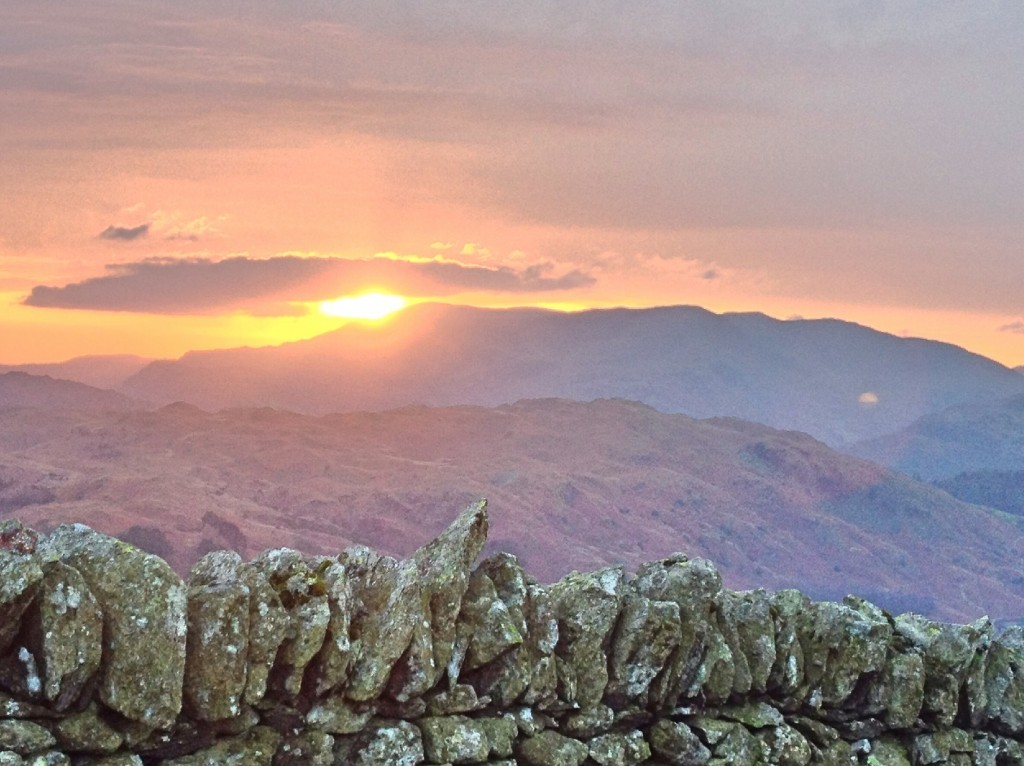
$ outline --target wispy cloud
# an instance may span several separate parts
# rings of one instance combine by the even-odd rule
[[[1004,324],[998,327],[998,330],[1002,332],[1007,332],[1011,333],[1024,334],[1024,320],[1019,319]]]
[[[176,314],[213,312],[224,309],[274,301],[310,301],[326,299],[372,287],[383,288],[409,295],[443,295],[469,291],[529,293],[568,290],[593,285],[595,278],[579,269],[555,276],[555,265],[546,262],[520,269],[476,266],[448,260],[378,257],[363,259],[317,256],[282,255],[266,259],[235,257],[218,260],[202,258],[180,259],[158,258],[106,266],[108,274],[63,286],[36,285],[24,302],[27,306]]]
[[[150,227],[150,223],[144,223],[133,227],[127,227],[110,225],[99,234],[100,239],[111,240],[130,241],[142,238],[148,234]]]

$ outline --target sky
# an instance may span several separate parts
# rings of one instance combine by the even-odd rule
[[[347,320],[321,310],[321,303],[372,291],[482,306],[536,305],[569,310],[591,307],[692,304],[718,311],[760,311],[776,317],[838,317],[894,333],[948,341],[1014,366],[1024,362],[1024,4],[1016,2],[616,2],[567,0],[510,3],[180,0],[110,1],[5,0],[0,18],[0,363],[55,361],[86,354],[126,353],[173,358],[190,349],[278,343],[326,332]]]

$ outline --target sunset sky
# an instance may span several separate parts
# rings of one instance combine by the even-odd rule
[[[322,311],[320,303],[371,291],[485,306],[540,305],[561,308],[695,304],[717,311],[762,311],[778,318],[835,316],[893,332],[949,341],[1015,366],[1024,362],[1024,4],[1016,2],[535,2],[527,3],[157,0],[147,2],[4,0],[0,19],[0,363],[51,361],[98,352],[177,357],[188,349],[277,343],[330,330],[346,320]]]

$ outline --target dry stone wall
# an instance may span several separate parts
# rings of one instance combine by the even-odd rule
[[[711,562],[679,556],[647,564],[632,576],[617,568],[570,576],[552,585],[537,584],[508,553],[476,562],[486,539],[487,511],[483,501],[464,511],[446,532],[403,562],[357,547],[330,558],[273,549],[249,563],[227,550],[206,555],[183,583],[163,560],[80,525],[64,526],[43,538],[13,521],[0,526],[0,764],[324,765],[523,764],[530,766],[759,764],[1024,765],[1024,634],[1016,627],[997,635],[985,618],[971,625],[939,624],[910,613],[894,617],[860,598],[820,604],[795,591],[729,592]]]

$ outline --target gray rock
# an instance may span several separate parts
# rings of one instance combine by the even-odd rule
[[[711,759],[711,753],[691,728],[684,723],[661,718],[652,725],[648,733],[648,738],[652,750],[655,755],[673,766],[703,766]]]
[[[424,755],[421,732],[415,725],[406,721],[396,721],[378,720],[358,734],[347,737],[337,738],[335,744],[335,763],[351,766],[415,766],[423,761]]]
[[[57,742],[62,749],[78,753],[108,754],[117,751],[121,746],[124,740],[123,736],[106,722],[100,715],[96,704],[92,704],[86,710],[66,717],[59,721],[54,730]]]
[[[130,719],[161,728],[170,728],[181,709],[186,645],[186,594],[184,585],[166,562],[126,543],[96,532],[82,525],[57,527],[44,544],[45,548],[60,561],[81,573],[104,615],[103,661],[99,691],[103,703]]]
[[[559,698],[584,710],[600,703],[608,682],[608,662],[604,647],[617,620],[623,597],[624,572],[620,566],[585,574],[573,573],[549,587],[548,591],[558,626],[559,637],[555,650],[558,674]]]
[[[249,623],[250,627],[246,657],[246,683],[242,700],[249,704],[255,704],[262,700],[267,691],[270,676],[277,654],[291,623],[290,617],[281,603],[279,595],[263,573],[250,563],[242,564],[240,573],[244,583],[249,588]]]
[[[991,623],[985,618],[970,625],[952,625],[934,622],[914,613],[897,616],[895,623],[897,634],[922,654],[925,674],[925,688],[922,715],[942,726],[951,726],[959,709],[961,688],[978,652],[986,649],[992,640],[993,630]]]
[[[409,647],[395,665],[388,687],[389,694],[399,701],[424,694],[436,685],[452,659],[458,634],[457,620],[469,583],[471,569],[486,541],[488,522],[485,499],[470,506],[436,539],[414,553],[410,561],[419,587],[421,618],[414,624]]]
[[[240,713],[242,696],[245,690],[250,626],[250,591],[245,579],[240,556],[236,552],[220,551],[207,554],[192,569],[188,583],[188,630],[184,702],[187,712],[197,720],[212,721],[230,718]]]
[[[731,656],[712,620],[712,614],[722,587],[721,576],[712,563],[704,559],[688,559],[684,554],[677,554],[667,559],[643,565],[638,570],[634,586],[639,594],[652,600],[673,602],[679,606],[681,620],[678,644],[666,661],[665,671],[652,681],[649,689],[650,705],[661,708],[672,708],[681,700],[696,697],[707,682],[716,664],[731,662]],[[730,668],[724,667],[719,670],[719,677],[727,680],[728,688],[731,692],[733,678]],[[713,638],[718,647],[710,667],[704,661]]]
[[[374,715],[374,707],[351,702],[340,696],[330,696],[314,704],[305,717],[306,723],[313,727],[332,734],[354,734],[364,729]]]
[[[240,735],[223,739],[215,744],[189,755],[163,761],[161,766],[212,766],[224,764],[245,764],[245,766],[271,766],[282,738],[279,733],[266,726],[257,726]]]
[[[39,659],[42,671],[42,694],[59,712],[67,709],[77,702],[85,687],[99,668],[102,654],[103,614],[84,578],[78,571],[60,562],[50,562],[45,567],[45,575],[30,613],[29,620],[32,648]]]
[[[301,553],[289,549],[281,548],[263,552],[253,563],[257,571],[265,577],[277,594],[279,602],[287,614],[285,633],[274,662],[272,680],[285,695],[296,696],[301,692],[306,669],[323,647],[331,617],[331,612],[327,597],[328,585],[323,576],[324,572],[310,566]]]
[[[605,694],[606,698],[620,707],[630,701],[645,703],[649,686],[663,669],[671,654],[679,644],[681,618],[678,604],[672,601],[659,601],[650,599],[627,590],[611,643],[609,655],[609,679]]]
[[[7,750],[23,756],[38,753],[54,746],[56,741],[53,735],[45,728],[33,722],[20,720],[0,720],[0,750]]]
[[[346,680],[351,659],[351,640],[350,636],[352,589],[345,567],[337,561],[322,558],[314,560],[315,567],[324,585],[330,615],[322,648],[311,664],[310,671],[313,686],[312,693],[321,697],[341,687]]]
[[[279,746],[273,760],[273,766],[331,766],[335,763],[334,754],[334,737],[322,731],[312,730],[307,730],[285,736]]]
[[[588,745],[590,758],[601,766],[634,766],[648,760],[651,755],[651,749],[640,731],[635,730],[622,733],[617,732],[600,735],[589,740]]]
[[[1024,737],[1024,627],[1012,626],[992,642],[986,654],[984,674],[983,717],[985,723],[1003,734],[1019,738]]]
[[[551,730],[545,730],[534,736],[520,741],[517,750],[518,761],[529,766],[580,766],[589,757],[589,750],[588,746],[577,740],[566,737]]]
[[[43,576],[40,557],[36,552],[36,535],[16,521],[8,520],[0,523],[0,655],[6,652],[19,630],[22,616],[34,597],[36,589]]]
[[[422,733],[425,757],[432,763],[478,763],[486,761],[490,752],[490,745],[485,731],[478,721],[462,716],[442,716],[421,718],[417,723]]]

